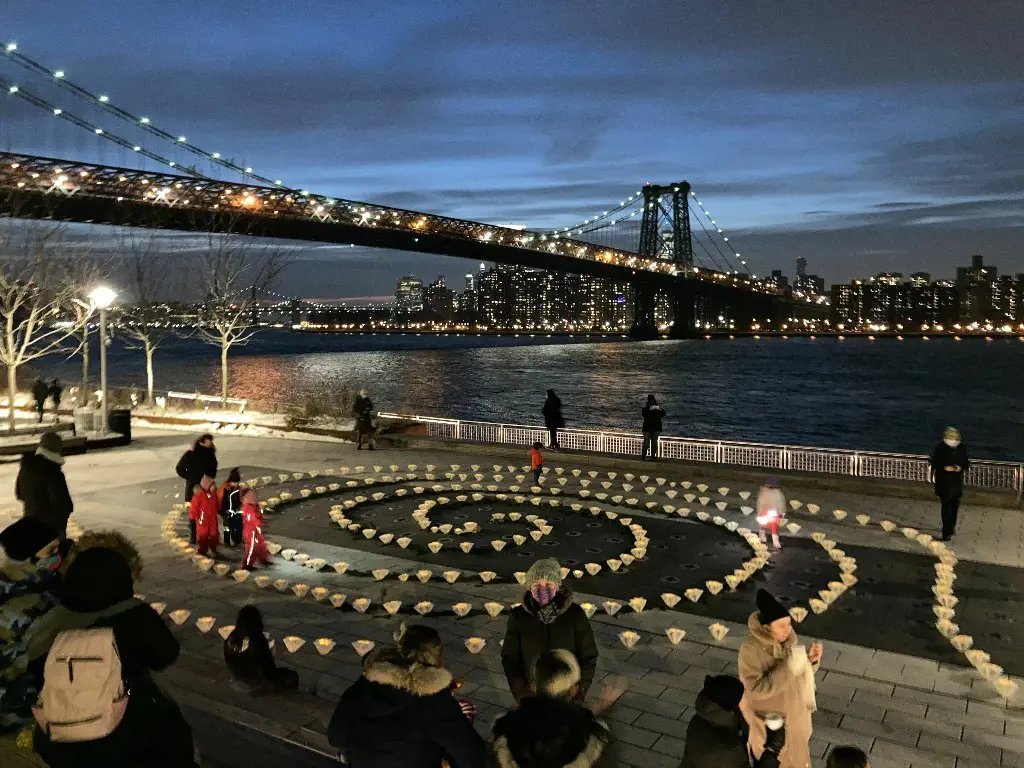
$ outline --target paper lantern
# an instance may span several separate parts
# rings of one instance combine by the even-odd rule
[[[208,633],[213,627],[217,620],[213,617],[208,616],[197,619],[196,626],[199,631],[204,634]]]
[[[452,608],[453,612],[460,618],[464,617],[469,614],[472,608],[471,604],[463,602],[453,604]]]
[[[954,595],[948,594],[936,595],[936,599],[939,605],[943,606],[950,609],[954,608],[958,602],[958,598]]]
[[[272,582],[270,576],[260,575],[255,578],[255,583],[258,588],[267,588]]]
[[[394,534],[386,533],[387,534],[382,534],[377,538],[380,542],[386,545],[391,543],[394,538]]]
[[[488,583],[494,579],[498,575],[494,572],[490,571],[479,572],[479,577],[484,583]]]
[[[296,636],[286,636],[282,641],[289,653],[295,653],[304,646],[305,640]]]
[[[609,569],[613,572],[617,572],[622,564],[620,560],[614,559],[610,559],[606,561],[606,562]]]
[[[329,590],[321,586],[319,586],[312,589],[311,594],[315,601],[320,602],[327,598],[329,594]]]
[[[326,561],[322,558],[311,558],[305,565],[314,571],[319,571],[326,565]]]
[[[430,579],[432,575],[432,571],[425,569],[421,569],[416,572],[416,576],[421,583],[426,583]]]
[[[214,571],[216,575],[221,577],[226,576],[229,571],[231,566],[225,563],[219,563],[214,566]]]
[[[486,644],[486,640],[479,637],[470,637],[465,640],[465,646],[471,654],[476,654],[482,651]]]
[[[730,590],[734,591],[741,582],[742,581],[737,575],[733,574],[729,574],[724,577],[727,585],[729,586]]]
[[[606,612],[609,616],[613,616],[621,609],[621,604],[615,601],[607,601],[603,603],[603,607]]]
[[[948,619],[939,618],[936,622],[936,627],[943,636],[950,639],[958,634],[959,634],[959,626]]]
[[[375,581],[380,581],[387,577],[389,573],[389,569],[385,568],[380,568],[378,569],[373,569],[371,573]]]
[[[428,548],[432,553],[437,554],[441,549],[443,545],[442,542],[437,541],[433,541],[428,544]]]
[[[358,598],[352,601],[352,607],[359,613],[364,614],[369,608],[372,601],[368,598]]]
[[[189,617],[191,615],[191,611],[184,609],[178,609],[169,613],[169,617],[176,625],[181,626]]]
[[[917,529],[910,527],[905,527],[901,529],[905,537],[909,539],[913,539],[917,536],[919,532]]]
[[[631,608],[637,613],[641,613],[646,606],[647,602],[646,598],[640,597],[635,597],[630,599],[628,603]]]
[[[232,572],[232,576],[238,583],[242,583],[250,576],[250,571],[243,569],[239,569]]]
[[[422,616],[426,615],[432,611],[434,607],[434,604],[428,601],[423,601],[418,603],[414,607],[415,611]]]
[[[274,580],[273,585],[278,591],[283,593],[288,590],[289,586],[289,580],[282,578]]]
[[[982,664],[990,662],[990,654],[975,648],[963,652],[965,656],[971,664],[977,668]]]
[[[454,584],[461,574],[461,571],[449,570],[443,572],[442,577],[450,584]]]
[[[847,516],[847,512],[841,509],[835,509],[832,514],[837,521],[843,521]]]
[[[402,583],[407,583],[411,575],[408,573],[401,573],[397,575],[398,580]]]
[[[668,498],[673,499],[678,495],[678,492],[674,490],[668,490],[664,493]]]
[[[223,640],[226,640],[233,630],[235,625],[224,625],[219,627],[217,631],[220,636]]]
[[[526,577],[526,572],[514,572],[514,576],[516,580],[519,584],[524,585]]]
[[[375,647],[375,643],[371,640],[361,639],[352,642],[352,647],[361,658],[371,651]]]
[[[530,536],[535,542],[540,540],[544,534],[539,530],[530,531]]]
[[[483,605],[485,610],[491,618],[497,617],[505,607],[502,603],[492,602],[488,602]]]
[[[620,641],[625,648],[632,649],[640,639],[640,635],[634,631],[626,630],[618,634],[618,636]]]
[[[709,580],[705,582],[707,590],[713,595],[717,595],[722,591],[723,587],[723,583],[713,580]]]
[[[383,603],[383,607],[389,616],[394,616],[400,609],[403,601],[397,600],[393,600]]]
[[[602,570],[602,566],[599,564],[591,562],[585,564],[584,568],[589,575],[595,576]]]
[[[713,638],[717,641],[721,642],[729,632],[729,628],[718,622],[709,625],[709,630]]]
[[[624,553],[619,555],[618,559],[622,562],[623,565],[628,566],[634,562],[636,558],[632,554],[628,553]]]
[[[703,594],[703,590],[698,588],[689,588],[684,593],[685,597],[695,604]]]
[[[698,511],[696,514],[697,518],[702,522],[707,522],[710,518],[709,512],[702,511]]]
[[[997,693],[1003,698],[1009,700],[1013,699],[1016,695],[1019,689],[1019,683],[1008,677],[1004,676],[1001,676],[991,681]]]
[[[707,504],[711,501],[710,497],[704,496],[699,496],[698,500],[702,507],[703,506],[707,506]]]
[[[500,552],[506,547],[506,542],[501,540],[494,540],[490,542],[492,547],[496,552]]]
[[[310,586],[305,584],[296,584],[291,587],[293,592],[300,600],[310,591]]]
[[[853,587],[858,581],[857,577],[850,573],[841,573],[841,579],[842,583],[847,587]]]
[[[341,561],[334,563],[332,567],[339,574],[343,574],[347,571],[349,567],[349,563]]]
[[[580,603],[580,606],[584,611],[587,617],[588,618],[592,618],[595,613],[597,609],[597,606],[589,602]]]
[[[744,516],[748,516],[754,512],[753,507],[747,506],[741,506],[740,509]]]
[[[527,537],[523,535],[517,534],[512,536],[513,541],[517,546],[521,546],[527,541]]]
[[[808,610],[800,606],[795,606],[789,609],[789,613],[793,620],[798,623],[802,623],[808,614]]]
[[[674,627],[670,627],[665,630],[668,638],[673,645],[677,645],[686,637],[686,631],[682,629]]]
[[[811,598],[808,602],[813,612],[819,615],[825,612],[828,607],[828,603],[820,599],[815,598]]]

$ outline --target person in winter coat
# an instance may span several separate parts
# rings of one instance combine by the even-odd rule
[[[746,707],[743,683],[737,678],[727,675],[708,675],[695,703],[695,713],[687,727],[683,759],[679,768],[750,768],[748,741],[749,728],[744,711]],[[761,758],[757,764],[758,768],[778,768],[778,753],[784,742],[784,729],[768,732],[769,739]]]
[[[357,450],[361,450],[365,441],[369,450],[375,450],[376,444],[374,433],[373,418],[374,408],[372,400],[368,397],[367,390],[361,389],[353,407],[353,416],[355,420],[355,428],[357,440]]]
[[[0,532],[0,645],[0,735],[16,732],[33,722],[32,706],[36,703],[39,687],[29,665],[28,638],[34,625],[57,605],[58,572],[61,562],[58,535],[44,523],[34,518],[21,518]]]
[[[775,477],[769,477],[759,491],[756,503],[756,517],[760,530],[760,541],[766,544],[768,535],[771,535],[773,547],[776,551],[781,550],[781,544],[779,536],[779,527],[784,521],[786,509],[786,502],[783,492],[781,491],[779,479]]]
[[[273,652],[265,635],[262,614],[256,606],[248,605],[241,608],[237,616],[234,628],[225,640],[223,647],[225,662],[233,681],[248,693],[257,695],[266,692],[294,689],[298,687],[299,678],[296,671],[277,666]]]
[[[935,492],[941,503],[942,541],[950,541],[955,533],[960,501],[963,491],[964,475],[969,467],[969,461],[966,449],[961,442],[961,436],[959,430],[951,426],[945,429],[942,440],[932,452],[931,461]]]
[[[563,648],[543,652],[537,660],[535,672],[535,695],[523,699],[517,709],[499,718],[493,726],[493,753],[497,768],[590,768],[597,765],[609,740],[608,731],[591,711],[576,700],[581,676],[580,667],[574,655]]]
[[[67,521],[73,512],[73,504],[62,468],[64,461],[62,454],[63,442],[59,434],[50,431],[42,435],[39,446],[34,453],[25,454],[22,458],[15,488],[16,498],[23,502],[25,517],[31,517],[39,520],[57,532],[63,543],[66,538]]]
[[[648,394],[647,401],[641,412],[643,421],[642,428],[643,435],[642,454],[642,459],[646,461],[649,453],[652,461],[658,459],[658,441],[663,428],[662,423],[665,413],[653,394]]]
[[[218,463],[212,434],[204,434],[194,443],[193,447],[182,455],[176,466],[176,474],[185,481],[185,490],[183,498],[187,500],[193,497],[194,491],[204,476],[215,478],[218,470]],[[194,522],[190,520],[190,543],[196,543],[196,539]]]
[[[121,721],[108,736],[90,741],[54,742],[37,726],[33,738],[35,752],[52,768],[74,768],[93,765],[126,768],[143,765],[158,768],[192,768],[194,751],[191,730],[174,701],[161,690],[151,677],[151,672],[165,669],[177,659],[180,647],[167,625],[149,605],[135,598],[132,568],[123,552],[134,552],[134,546],[118,534],[108,534],[110,546],[94,546],[76,554],[66,572],[60,621],[48,627],[47,637],[38,639],[43,659],[60,630],[108,626],[112,631],[128,694],[128,703]]]
[[[263,516],[256,493],[251,489],[247,489],[242,497],[243,541],[243,568],[251,569],[257,564],[266,566],[271,564],[271,558],[265,540],[263,532]]]
[[[210,476],[204,476],[196,488],[190,506],[189,515],[191,522],[195,524],[198,555],[205,556],[209,550],[216,558],[219,541],[219,522],[220,505],[217,495],[216,484]]]
[[[593,680],[597,664],[598,652],[591,626],[583,609],[574,602],[571,590],[562,584],[561,568],[555,559],[542,559],[535,562],[528,571],[525,582],[528,587],[521,604],[510,612],[501,653],[503,668],[511,691],[517,703],[530,693],[534,680],[534,672],[537,661],[543,652],[560,648],[572,652],[580,665],[579,698],[584,698]]]
[[[218,497],[220,505],[220,513],[223,525],[223,543],[227,546],[238,546],[242,543],[243,528],[242,505],[242,496],[246,489],[241,483],[240,470],[236,467],[231,470],[225,483],[221,485],[218,491]]]
[[[49,395],[49,386],[41,379],[36,379],[32,387],[32,393],[35,403],[38,416],[38,423],[42,423],[45,405],[45,402]]]
[[[59,411],[63,393],[63,389],[58,379],[54,378],[49,386],[48,392],[53,404],[55,415],[55,421],[59,421]]]
[[[552,389],[548,389],[546,399],[542,407],[542,413],[545,425],[549,432],[550,439],[550,443],[549,447],[554,450],[560,449],[558,441],[558,429],[565,426],[565,422],[562,413],[562,404],[560,399]]]
[[[755,759],[760,759],[766,747],[767,731],[763,716],[772,713],[780,715],[785,719],[785,744],[779,755],[780,768],[807,768],[810,761],[810,741],[812,730],[812,713],[816,710],[814,676],[822,658],[822,644],[814,643],[809,650],[799,644],[788,610],[765,590],[759,589],[756,599],[757,609],[748,619],[749,634],[739,650],[739,676],[744,685],[751,710],[749,744]]]
[[[411,625],[400,638],[398,648],[371,652],[364,659],[362,676],[342,696],[327,727],[330,744],[341,750],[351,768],[439,768],[443,759],[453,768],[482,768],[488,763],[485,745],[453,695],[455,686],[452,675],[443,666],[443,651],[438,631],[424,625]]]

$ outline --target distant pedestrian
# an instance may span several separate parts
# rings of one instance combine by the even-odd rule
[[[299,679],[296,671],[277,666],[273,651],[264,633],[263,615],[256,606],[246,605],[239,610],[233,630],[224,641],[223,650],[225,661],[233,681],[247,693],[253,694],[294,689],[298,687]]]
[[[760,530],[760,542],[767,543],[768,534],[772,539],[772,546],[777,551],[782,549],[779,534],[779,527],[784,522],[786,511],[786,501],[778,478],[773,476],[768,478],[759,491],[756,504],[756,517]]]
[[[185,490],[182,498],[187,503],[192,499],[195,489],[200,483],[203,477],[215,478],[218,470],[218,464],[213,436],[208,433],[198,438],[190,449],[183,454],[176,466],[176,474],[185,481]],[[190,542],[194,544],[196,540],[194,521],[190,521]]]
[[[866,753],[857,747],[845,745],[833,747],[827,757],[826,768],[871,768]]]
[[[961,435],[957,428],[950,426],[944,430],[942,441],[932,450],[931,465],[935,492],[941,503],[942,541],[950,541],[956,531],[958,512],[964,484],[964,475],[969,467],[969,461],[966,449],[961,442]]]
[[[357,450],[362,450],[365,441],[369,450],[376,450],[375,430],[373,422],[374,406],[365,389],[361,389],[353,407],[353,416],[355,420],[355,427],[357,446]]]
[[[60,384],[58,379],[54,378],[49,387],[49,395],[53,403],[54,411],[55,421],[59,421],[59,411],[63,392],[63,388]]]
[[[584,610],[573,599],[572,591],[562,584],[561,567],[555,559],[542,559],[535,562],[528,571],[525,580],[528,590],[523,596],[522,604],[510,612],[501,653],[503,668],[511,691],[517,702],[529,695],[534,682],[534,674],[537,661],[543,652],[560,648],[572,652],[579,663],[581,675],[577,693],[580,700],[584,698],[594,677],[598,656],[598,652],[592,628]]]
[[[242,496],[243,542],[243,557],[242,564],[244,569],[251,569],[257,565],[269,566],[272,561],[265,541],[263,529],[263,516],[255,490],[247,489]]]
[[[748,618],[748,638],[741,644],[738,660],[739,676],[744,685],[751,710],[749,744],[754,757],[760,760],[769,743],[767,721],[770,715],[778,715],[784,720],[785,744],[779,754],[780,768],[807,768],[810,762],[810,740],[812,733],[812,714],[816,709],[815,674],[820,664],[823,651],[821,643],[815,642],[808,649],[799,644],[788,610],[766,590],[759,589],[756,596],[757,610]]]
[[[223,543],[227,546],[238,546],[242,543],[243,527],[242,504],[242,496],[246,489],[241,483],[240,470],[236,467],[231,470],[226,480],[217,491],[220,505],[220,514],[223,525]]]
[[[66,526],[74,507],[62,469],[64,463],[62,438],[55,431],[42,434],[38,448],[34,452],[23,455],[15,487],[16,498],[23,502],[25,516],[37,519],[45,523],[58,534],[63,544],[66,540]]]
[[[539,481],[543,471],[543,464],[542,443],[538,441],[533,443],[533,445],[530,451],[531,467],[533,474],[533,481],[535,486],[539,484]]]
[[[31,390],[38,416],[38,422],[42,423],[44,411],[45,403],[49,395],[49,386],[41,379],[36,379]]]
[[[562,412],[562,402],[553,389],[548,389],[546,399],[542,407],[542,413],[545,425],[549,433],[550,441],[549,447],[554,450],[559,450],[560,446],[558,440],[558,429],[565,426],[565,421]]]
[[[197,552],[200,556],[206,556],[208,552],[212,552],[213,557],[217,557],[219,541],[219,518],[220,506],[215,482],[211,477],[205,476],[196,488],[190,506],[189,515],[190,521],[195,523]]]
[[[642,409],[642,417],[643,421],[642,428],[643,435],[642,454],[642,459],[646,461],[649,453],[652,461],[656,461],[658,457],[658,443],[663,427],[662,423],[665,413],[653,394],[648,394],[646,405]]]

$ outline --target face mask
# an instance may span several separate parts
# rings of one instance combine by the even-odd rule
[[[951,448],[955,448],[959,446],[960,442],[959,440],[949,438],[945,438],[944,443]]]
[[[531,594],[533,598],[539,606],[545,606],[550,603],[557,593],[558,587],[552,584],[535,584],[531,589]]]

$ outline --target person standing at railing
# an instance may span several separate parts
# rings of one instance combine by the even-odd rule
[[[550,439],[550,443],[549,447],[553,450],[561,450],[558,441],[558,429],[565,426],[565,422],[562,413],[562,404],[560,399],[556,394],[553,389],[547,389],[547,396],[542,408],[542,414],[544,418],[545,426],[549,433]]]
[[[373,422],[374,406],[365,389],[361,389],[353,407],[353,416],[355,420],[355,428],[357,444],[356,449],[361,451],[365,441],[369,450],[375,450],[376,445]]]
[[[931,466],[935,491],[941,502],[942,541],[950,541],[955,533],[959,506],[964,484],[964,475],[969,467],[969,461],[966,449],[961,442],[961,435],[957,428],[950,426],[944,430],[942,441],[935,448],[931,457]]]
[[[642,454],[642,459],[647,460],[649,452],[652,461],[657,461],[658,455],[658,442],[662,429],[662,421],[665,415],[664,409],[658,404],[654,394],[649,394],[641,413],[643,421],[642,428],[643,435]]]

